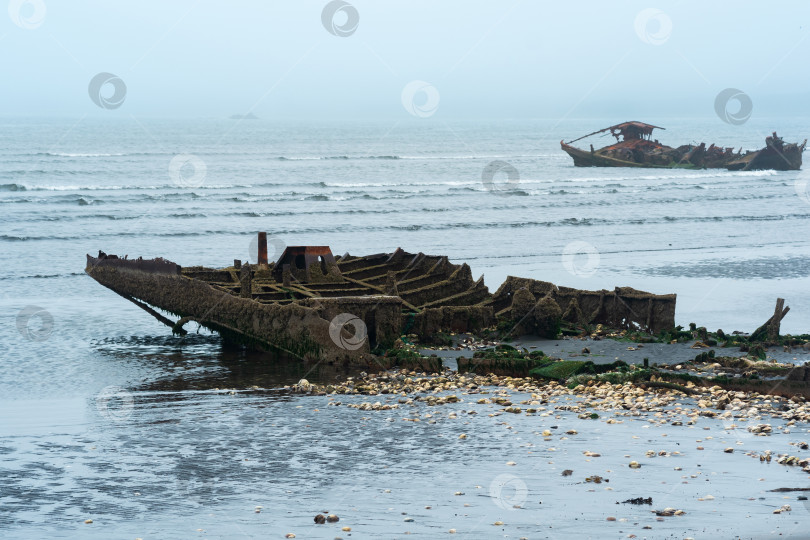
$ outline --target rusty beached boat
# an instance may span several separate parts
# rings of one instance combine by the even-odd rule
[[[408,253],[400,249],[384,254],[333,257],[329,246],[289,246],[274,263],[267,263],[267,233],[259,233],[258,264],[252,265],[236,260],[226,268],[184,267],[164,259],[126,259],[100,252],[97,257],[87,255],[86,273],[100,283],[139,306],[178,333],[185,334],[183,327],[190,320],[221,334],[224,339],[262,349],[277,350],[308,363],[322,361],[342,365],[369,365],[380,360],[374,355],[391,347],[402,334],[415,334],[427,342],[439,332],[476,332],[499,323],[516,327],[515,333],[542,335],[549,319],[577,324],[602,324],[657,333],[674,326],[676,295],[656,295],[627,287],[597,291],[578,290],[532,279],[509,277],[493,295],[481,279],[474,280],[468,264],[452,264],[447,257]],[[176,316],[174,321],[157,310]]]
[[[801,168],[803,152],[807,142],[806,138],[801,144],[784,142],[775,132],[766,138],[766,146],[759,150],[742,152],[742,148],[735,153],[733,148],[722,148],[712,144],[708,147],[702,142],[698,145],[687,144],[675,148],[664,145],[652,137],[653,130],[666,128],[635,121],[631,121],[604,128],[568,142],[561,141],[561,148],[572,157],[575,166],[586,167],[684,168],[689,169],[723,168],[733,171],[762,170],[768,169],[779,170],[797,170]],[[587,137],[608,132],[616,138],[617,143],[598,149],[582,150],[570,145]]]

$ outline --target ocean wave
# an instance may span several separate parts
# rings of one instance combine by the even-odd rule
[[[322,160],[390,160],[407,159],[397,155],[332,155],[328,156],[277,156],[270,159],[281,161],[299,161]]]
[[[169,190],[188,190],[189,188],[172,184],[148,185],[63,185],[35,185],[16,183],[9,184],[0,184],[0,191],[109,191],[142,191]],[[194,186],[193,190],[206,190],[239,189],[255,187],[247,184],[217,184],[205,185]]]
[[[70,158],[81,157],[114,157],[130,155],[125,153],[74,153],[52,152],[40,152],[33,155],[45,156],[58,157],[66,157]]]
[[[645,181],[666,180],[683,180],[713,178],[764,177],[776,176],[780,172],[773,170],[739,171],[729,171],[718,169],[709,169],[694,171],[688,171],[680,169],[676,169],[674,174],[651,174],[635,176],[605,177],[577,177],[571,178],[571,181],[583,182],[606,181],[614,182],[647,180]]]
[[[83,276],[87,275],[83,272],[67,272],[69,273],[55,274],[37,274],[18,276],[0,275],[0,281],[5,280],[16,280],[39,279],[49,279],[65,277]]]
[[[381,226],[376,224],[352,227],[353,232],[406,231],[442,231],[458,229],[468,229],[472,230],[487,229],[543,228],[566,227],[617,226],[632,224],[638,226],[676,222],[691,222],[695,223],[714,222],[780,221],[792,219],[808,219],[806,214],[788,215],[748,216],[701,216],[697,217],[685,216],[665,216],[661,218],[637,218],[615,219],[589,218],[564,218],[555,220],[507,221],[497,221],[475,222],[464,221],[449,223],[424,222]],[[206,237],[226,235],[244,235],[244,229],[224,230],[220,229],[212,230],[195,229],[190,231],[154,232],[131,232],[123,231],[116,233],[117,237],[161,238],[170,237]],[[97,235],[65,236],[28,236],[0,235],[0,242],[20,242],[49,240],[59,242],[101,237],[106,236],[107,232]],[[276,230],[275,234],[313,234],[334,232],[334,226],[324,226],[296,228],[286,230]]]

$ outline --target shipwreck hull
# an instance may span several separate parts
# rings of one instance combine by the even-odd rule
[[[654,129],[665,129],[660,127],[633,121],[615,125],[589,134],[569,142],[560,141],[561,147],[573,160],[575,166],[582,167],[682,168],[693,169],[723,168],[734,171],[763,170],[800,170],[802,163],[802,156],[807,141],[800,143],[785,143],[775,132],[766,138],[765,145],[762,149],[743,153],[741,149],[735,153],[733,148],[725,148],[703,143],[696,145],[685,145],[675,148],[661,144],[651,136]],[[598,149],[582,150],[571,145],[571,143],[604,132],[609,132],[618,140],[615,144]]]
[[[151,261],[104,260],[88,256],[86,272],[94,279],[127,299],[140,301],[187,320],[192,320],[219,333],[228,340],[264,349],[277,350],[308,362],[326,361],[330,363],[362,363],[364,355],[371,361],[369,342],[365,342],[357,349],[348,351],[337,346],[330,337],[330,321],[322,317],[320,310],[297,302],[284,304],[263,303],[237,296],[208,282],[184,275],[179,266],[169,263],[177,272],[170,272],[163,268],[154,269]],[[352,303],[355,310],[358,303],[372,303],[375,313],[374,333],[381,339],[393,339],[400,327],[401,301],[398,297],[364,297]]]
[[[527,289],[537,302],[548,296],[561,308],[562,320],[574,325],[593,325],[600,324],[616,329],[639,330],[655,334],[672,329],[674,325],[676,294],[658,295],[627,287],[617,287],[613,290],[588,291],[558,286],[552,283],[533,279],[509,276],[493,296],[497,316],[503,318],[515,317],[511,313],[514,294],[521,289]]]
[[[239,260],[227,268],[183,267],[161,258],[128,260],[100,253],[98,257],[87,256],[86,273],[98,282],[141,307],[177,333],[186,333],[182,326],[191,320],[222,335],[224,339],[256,348],[280,351],[303,362],[388,368],[378,354],[393,346],[401,335],[414,334],[428,343],[440,332],[477,333],[501,323],[514,323],[513,295],[521,289],[530,291],[532,302],[559,305],[558,319],[574,325],[604,324],[656,333],[674,326],[675,295],[656,295],[623,287],[612,291],[582,291],[535,280],[511,277],[492,295],[481,278],[473,280],[469,265],[450,263],[446,257],[407,253],[403,251],[359,257],[348,255],[334,258],[326,246],[288,248],[278,262],[243,266]],[[513,326],[518,333],[533,333],[535,328],[525,323]],[[174,321],[157,309],[179,318]]]
[[[671,166],[649,163],[639,163],[634,161],[621,159],[603,155],[595,151],[591,152],[585,151],[561,142],[561,147],[573,160],[575,166],[582,167],[621,167],[644,168],[675,168]]]

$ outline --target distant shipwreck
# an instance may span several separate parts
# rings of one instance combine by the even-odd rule
[[[477,332],[499,325],[509,329],[514,337],[525,333],[555,338],[561,323],[608,326],[657,333],[674,327],[676,295],[654,295],[627,287],[597,291],[578,290],[532,279],[509,277],[493,295],[480,279],[474,281],[468,264],[452,264],[447,257],[408,253],[400,249],[388,254],[334,257],[327,246],[289,246],[274,263],[267,263],[267,233],[259,233],[258,263],[250,265],[237,260],[227,268],[183,267],[164,259],[127,259],[99,252],[98,257],[87,255],[86,273],[100,283],[139,306],[180,334],[185,334],[184,325],[190,320],[219,333],[224,339],[262,349],[280,351],[308,363],[324,361],[336,365],[370,365],[381,362],[380,354],[394,345],[402,334],[415,334],[427,342],[441,332]],[[177,320],[170,319],[156,309],[175,315]]]
[[[652,138],[652,130],[664,128],[640,122],[631,121],[604,128],[568,142],[561,141],[561,148],[573,158],[575,166],[586,167],[686,168],[691,169],[723,168],[733,171],[762,170],[797,170],[801,168],[803,151],[807,142],[806,138],[802,143],[785,143],[775,132],[766,138],[766,146],[759,150],[742,152],[742,148],[735,153],[733,148],[722,148],[712,144],[707,148],[703,141],[698,145],[684,145],[674,148],[662,144]],[[589,151],[576,148],[570,144],[588,137],[609,131],[617,140],[615,144],[598,149],[594,149],[592,144]]]

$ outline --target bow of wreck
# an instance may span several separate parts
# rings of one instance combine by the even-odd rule
[[[497,326],[510,328],[512,335],[531,334],[555,338],[561,323],[575,325],[601,324],[656,333],[673,327],[676,295],[656,295],[627,287],[611,290],[589,291],[560,287],[548,282],[510,276],[494,294],[489,291],[482,278],[474,281],[469,265],[452,263],[444,256],[407,253],[401,249],[382,254],[334,257],[327,246],[288,246],[276,262],[266,261],[266,234],[259,233],[259,263],[252,265],[237,261],[225,268],[183,267],[165,259],[126,259],[100,252],[97,257],[87,255],[86,273],[96,281],[131,301],[180,334],[187,332],[182,327],[191,320],[220,334],[226,340],[258,348],[278,351],[308,363],[323,362],[339,365],[371,366],[380,362],[379,355],[394,344],[402,334],[414,334],[427,343],[439,332],[476,333]]]

